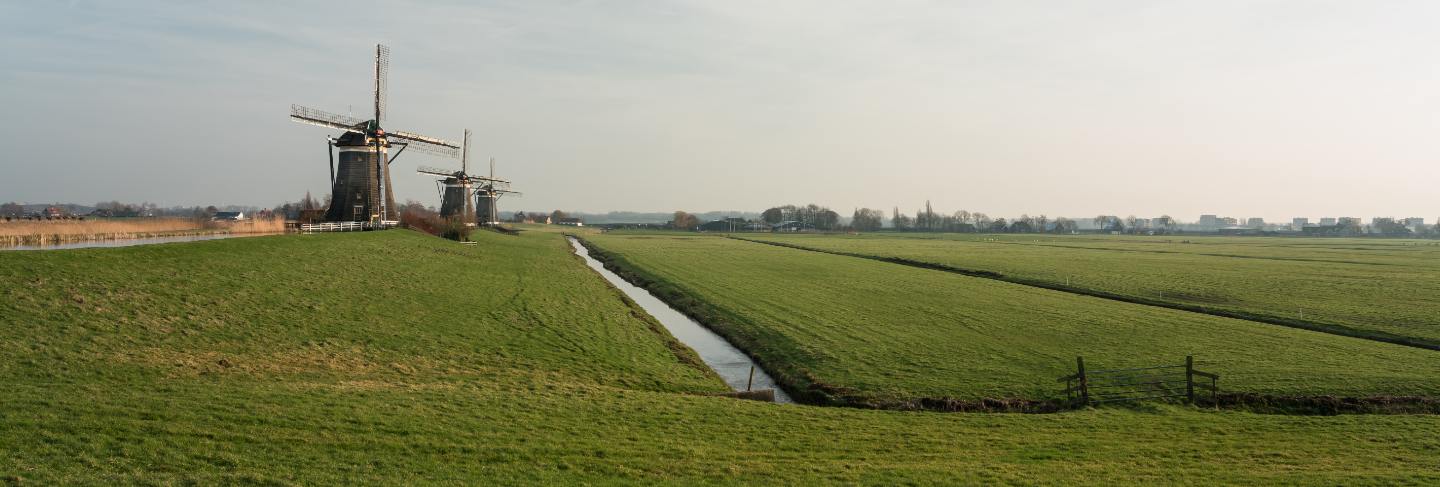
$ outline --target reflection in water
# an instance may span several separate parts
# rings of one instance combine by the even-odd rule
[[[163,243],[199,241],[262,235],[263,234],[208,234],[206,235],[192,235],[126,239],[96,240],[60,243],[59,244],[39,245],[0,246],[0,251],[13,250],[54,250],[88,248],[121,247]]]
[[[666,327],[675,337],[696,351],[705,363],[717,372],[733,390],[741,391],[745,390],[752,365],[754,369],[753,389],[775,389],[775,402],[790,403],[794,401],[774,382],[772,377],[757,365],[746,355],[721,337],[687,316],[672,308],[642,288],[632,285],[604,267],[601,263],[590,256],[587,249],[571,236],[570,240],[577,254],[581,256],[589,266],[618,288]]]

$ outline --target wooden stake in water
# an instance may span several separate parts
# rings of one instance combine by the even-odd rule
[[[754,371],[755,369],[753,363],[751,367],[750,366],[749,378],[747,381],[747,385],[746,392],[751,391],[751,387],[753,383]]]

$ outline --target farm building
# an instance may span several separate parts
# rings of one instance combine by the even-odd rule
[[[785,221],[772,226],[771,230],[775,232],[797,232],[815,230],[814,226],[806,222],[794,221]]]
[[[742,218],[731,217],[726,219],[715,220],[701,224],[698,228],[699,231],[710,232],[719,232],[740,231],[748,229],[749,222]]]

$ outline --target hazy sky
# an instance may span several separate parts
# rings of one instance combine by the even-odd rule
[[[1440,1],[838,2],[426,2],[74,2],[0,1],[0,128],[10,145],[0,160],[0,199],[35,202],[119,200],[182,204],[271,204],[328,191],[323,129],[287,121],[291,102],[340,113],[367,111],[374,43],[392,46],[388,127],[458,140],[463,128],[474,129],[474,155],[498,157],[500,176],[511,178],[525,197],[502,202],[502,209],[635,210],[758,210],[774,204],[816,202],[848,213],[855,205],[912,211],[929,198],[939,210],[1086,216],[1101,213],[1174,216],[1193,221],[1202,211],[1239,217],[1440,216]],[[415,165],[455,165],[459,162],[407,154],[392,165],[397,197],[438,204],[432,179],[413,174]]]

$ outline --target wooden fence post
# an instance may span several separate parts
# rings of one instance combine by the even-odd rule
[[[1211,376],[1212,384],[1212,401],[1215,405],[1215,409],[1218,410],[1219,409],[1218,398],[1218,376]]]
[[[1193,356],[1187,355],[1185,367],[1186,367],[1186,378],[1187,382],[1186,387],[1186,393],[1187,403],[1192,404],[1194,403],[1194,375]]]
[[[753,379],[755,368],[753,363],[750,368],[746,391],[750,391],[753,384]]]
[[[1090,401],[1088,390],[1088,381],[1082,356],[1077,356],[1077,374],[1080,388],[1082,404],[1088,405]]]

